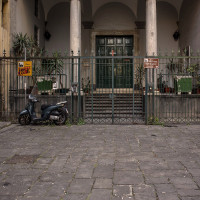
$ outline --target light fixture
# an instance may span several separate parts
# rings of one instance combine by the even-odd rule
[[[51,36],[51,34],[46,30],[44,34],[45,39],[48,41],[50,40]]]
[[[174,40],[177,41],[179,39],[180,35],[179,31],[177,30],[176,30],[173,35]]]

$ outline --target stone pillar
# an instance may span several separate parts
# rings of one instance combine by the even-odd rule
[[[157,56],[157,21],[156,4],[156,0],[146,0],[146,50],[147,56]],[[154,83],[152,83],[152,74],[153,76],[152,71],[154,70],[149,70],[149,82],[153,84],[154,84],[154,88],[157,89],[157,82],[156,71],[157,71],[155,68],[154,73]]]
[[[76,56],[78,56],[81,51],[81,5],[80,0],[71,0],[70,9],[70,50],[73,51],[73,55]],[[74,73],[74,82],[77,82],[78,80],[78,67],[77,62],[75,59]]]

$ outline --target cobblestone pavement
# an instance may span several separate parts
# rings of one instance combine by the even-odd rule
[[[17,125],[11,125],[0,130],[0,199],[5,200],[115,200],[200,200],[200,126],[184,126],[170,127],[133,125],[135,126],[104,125],[62,126],[63,127],[51,126],[29,126],[25,127]]]

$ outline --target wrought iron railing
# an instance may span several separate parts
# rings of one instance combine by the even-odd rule
[[[177,55],[156,56],[159,60],[159,69],[144,69],[144,57],[136,56],[94,56],[90,57],[76,56],[61,57],[57,58],[53,57],[48,57],[28,58],[27,60],[32,61],[32,76],[18,76],[18,61],[22,61],[24,58],[8,57],[4,57],[0,58],[1,81],[0,84],[0,116],[2,120],[16,120],[19,113],[25,106],[28,100],[28,94],[33,93],[39,97],[43,103],[55,103],[61,100],[68,100],[69,120],[75,122],[82,120],[87,123],[93,123],[132,124],[137,123],[156,124],[177,123],[183,122],[185,123],[200,122],[200,107],[199,103],[200,97],[200,55],[195,56]]]

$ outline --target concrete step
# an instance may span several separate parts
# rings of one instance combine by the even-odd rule
[[[143,120],[144,116],[143,109],[143,96],[139,94],[134,95],[134,116],[133,114],[133,95],[131,94],[114,94],[114,117],[117,118],[128,118],[132,119],[134,117],[133,116],[139,119]],[[85,118],[91,119],[93,113],[93,119],[111,119],[113,115],[112,114],[112,94],[95,94],[92,96],[90,95],[86,96],[85,101]]]

